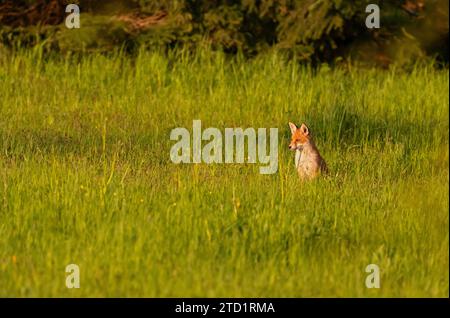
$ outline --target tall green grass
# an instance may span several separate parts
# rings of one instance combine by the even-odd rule
[[[408,72],[394,70],[309,68],[287,61],[275,53],[247,61],[239,58],[229,60],[222,54],[204,50],[192,55],[181,52],[176,54],[142,53],[133,59],[121,55],[74,57],[45,59],[35,50],[0,57],[0,296],[47,297],[174,297],[178,296],[253,297],[448,297],[449,275],[449,143],[449,72],[419,65]],[[203,127],[255,127],[279,127],[279,168],[276,175],[260,175],[257,164],[173,164],[170,160],[170,130],[176,127],[191,128],[193,119],[201,119]],[[304,184],[300,183],[293,164],[293,154],[287,147],[290,135],[288,121],[308,123],[331,170],[331,177]],[[81,272],[81,289],[67,289],[65,267],[72,263],[79,264]],[[365,267],[373,262],[381,269],[381,289],[367,289]]]

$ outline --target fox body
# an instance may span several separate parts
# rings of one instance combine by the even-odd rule
[[[289,145],[289,149],[295,151],[295,165],[301,180],[309,180],[313,179],[319,175],[328,172],[328,169],[325,161],[320,154],[311,135],[308,127],[304,124],[302,124],[299,129],[294,123],[289,123],[292,135],[290,144]]]

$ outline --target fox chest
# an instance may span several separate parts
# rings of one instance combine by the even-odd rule
[[[302,153],[301,151],[297,150],[295,156],[295,164],[300,177],[304,178],[308,178],[316,176],[320,169],[318,162],[313,158]]]

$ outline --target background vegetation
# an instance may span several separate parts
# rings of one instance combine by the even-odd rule
[[[285,50],[291,57],[304,62],[321,62],[360,61],[385,67],[393,63],[404,64],[429,57],[448,63],[448,1],[436,0],[358,0],[354,1],[332,0],[260,0],[219,0],[207,1],[185,0],[174,1],[126,0],[97,1],[89,0],[68,1],[64,0],[0,0],[0,28],[2,42],[9,46],[42,44],[49,52],[109,51],[121,47],[130,52],[135,52],[140,48],[182,47],[191,49],[203,44],[230,53],[242,52],[249,57],[273,49]],[[82,28],[78,29],[68,29],[64,26],[65,6],[68,2],[80,4]],[[365,8],[370,3],[379,4],[381,12],[381,29],[366,29],[365,22],[367,15]]]

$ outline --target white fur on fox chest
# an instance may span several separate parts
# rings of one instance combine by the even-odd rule
[[[295,157],[295,162],[296,168],[300,176],[308,178],[313,177],[317,174],[320,168],[317,161],[318,161],[315,155],[310,153],[306,153],[299,150],[296,150]]]
[[[297,149],[295,153],[295,165],[298,170],[299,164],[299,163],[301,156],[301,151]]]

